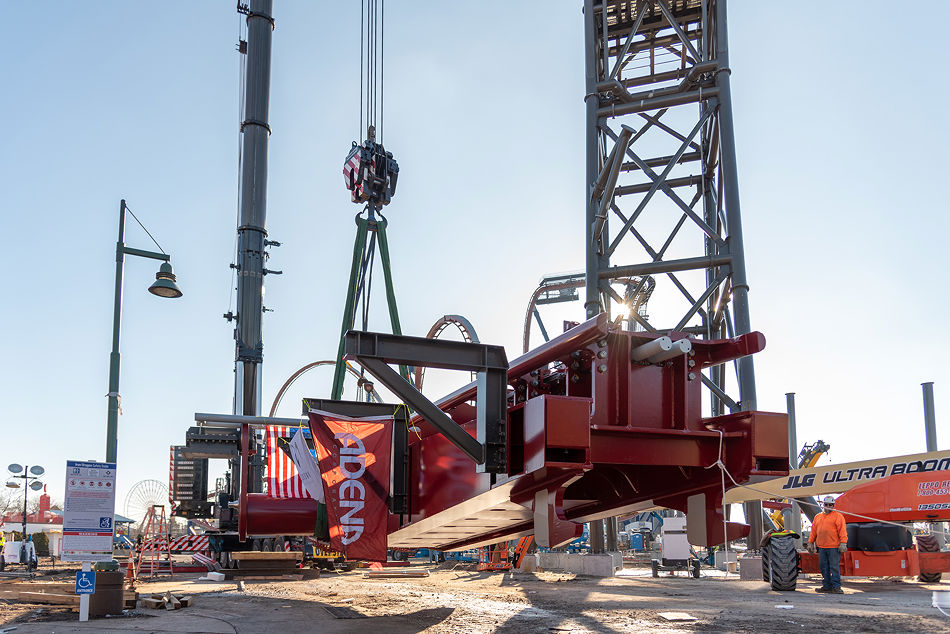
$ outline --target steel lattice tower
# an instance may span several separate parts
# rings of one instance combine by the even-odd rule
[[[647,285],[654,285],[650,308],[679,306],[652,319],[632,312],[630,320],[647,331],[684,331],[703,338],[724,338],[751,331],[741,223],[731,100],[725,0],[585,0],[587,243],[585,308],[588,318],[610,308],[610,302],[626,303]],[[736,363],[738,400],[728,396],[724,365],[698,377],[710,390],[711,415],[756,408],[753,362],[749,356]],[[614,290],[619,280],[627,284],[626,296]]]

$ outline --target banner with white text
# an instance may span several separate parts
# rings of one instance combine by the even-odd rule
[[[309,418],[326,500],[331,547],[344,553],[347,558],[374,561],[385,561],[387,553],[387,530],[392,434],[392,419],[353,419],[310,411]]]

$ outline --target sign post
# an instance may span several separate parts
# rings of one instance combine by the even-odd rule
[[[77,572],[76,577],[76,582],[75,593],[80,595],[80,602],[79,621],[88,621],[89,605],[89,596],[95,592],[95,571],[91,570],[91,564],[88,562],[83,562],[81,571]]]
[[[89,595],[95,591],[95,574],[91,567],[92,562],[112,561],[116,471],[115,463],[103,463],[83,461],[67,461],[64,511],[63,518],[63,540],[61,548],[61,560],[66,561],[82,562],[82,571],[76,574],[76,593],[80,595],[80,621],[88,621]]]

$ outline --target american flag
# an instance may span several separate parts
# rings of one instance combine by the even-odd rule
[[[268,481],[268,496],[278,498],[304,498],[311,497],[307,492],[292,460],[288,452],[281,447],[286,446],[287,440],[290,436],[290,428],[286,426],[267,426],[266,431],[266,438]]]

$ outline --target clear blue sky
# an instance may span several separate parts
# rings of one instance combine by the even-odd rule
[[[235,2],[214,2],[5,2],[7,30],[0,43],[3,76],[0,208],[6,234],[2,260],[6,292],[0,319],[5,358],[0,370],[2,461],[46,465],[53,494],[61,496],[65,459],[103,459],[117,211],[123,197],[170,254],[185,295],[178,301],[160,300],[145,292],[157,269],[151,260],[127,261],[123,318],[118,511],[127,488],[144,478],[167,481],[168,445],[182,442],[195,411],[231,412],[233,350],[231,327],[220,316],[229,309],[236,212],[239,83]],[[799,439],[830,441],[835,462],[924,450],[920,382],[935,380],[940,445],[949,443],[950,379],[942,359],[941,329],[948,313],[948,248],[946,88],[938,81],[950,4],[928,6],[926,22],[896,20],[887,2],[769,3],[733,0],[730,4],[731,68],[753,325],[768,336],[768,349],[756,357],[760,409],[784,411],[786,391],[798,392]],[[443,313],[461,313],[473,321],[483,341],[507,345],[510,359],[520,353],[521,324],[527,300],[542,274],[583,268],[583,43],[580,1],[449,3],[392,1],[386,4],[386,144],[402,166],[397,197],[387,211],[396,288],[405,333],[421,335]],[[306,362],[333,357],[337,342],[357,209],[342,186],[341,163],[358,130],[359,4],[278,1],[273,56],[268,230],[283,245],[268,264],[286,274],[267,279],[263,377],[265,408],[288,375]],[[311,375],[281,407],[283,416],[297,413],[297,396],[328,394],[329,373]],[[128,245],[151,249],[146,235],[130,225]]]

